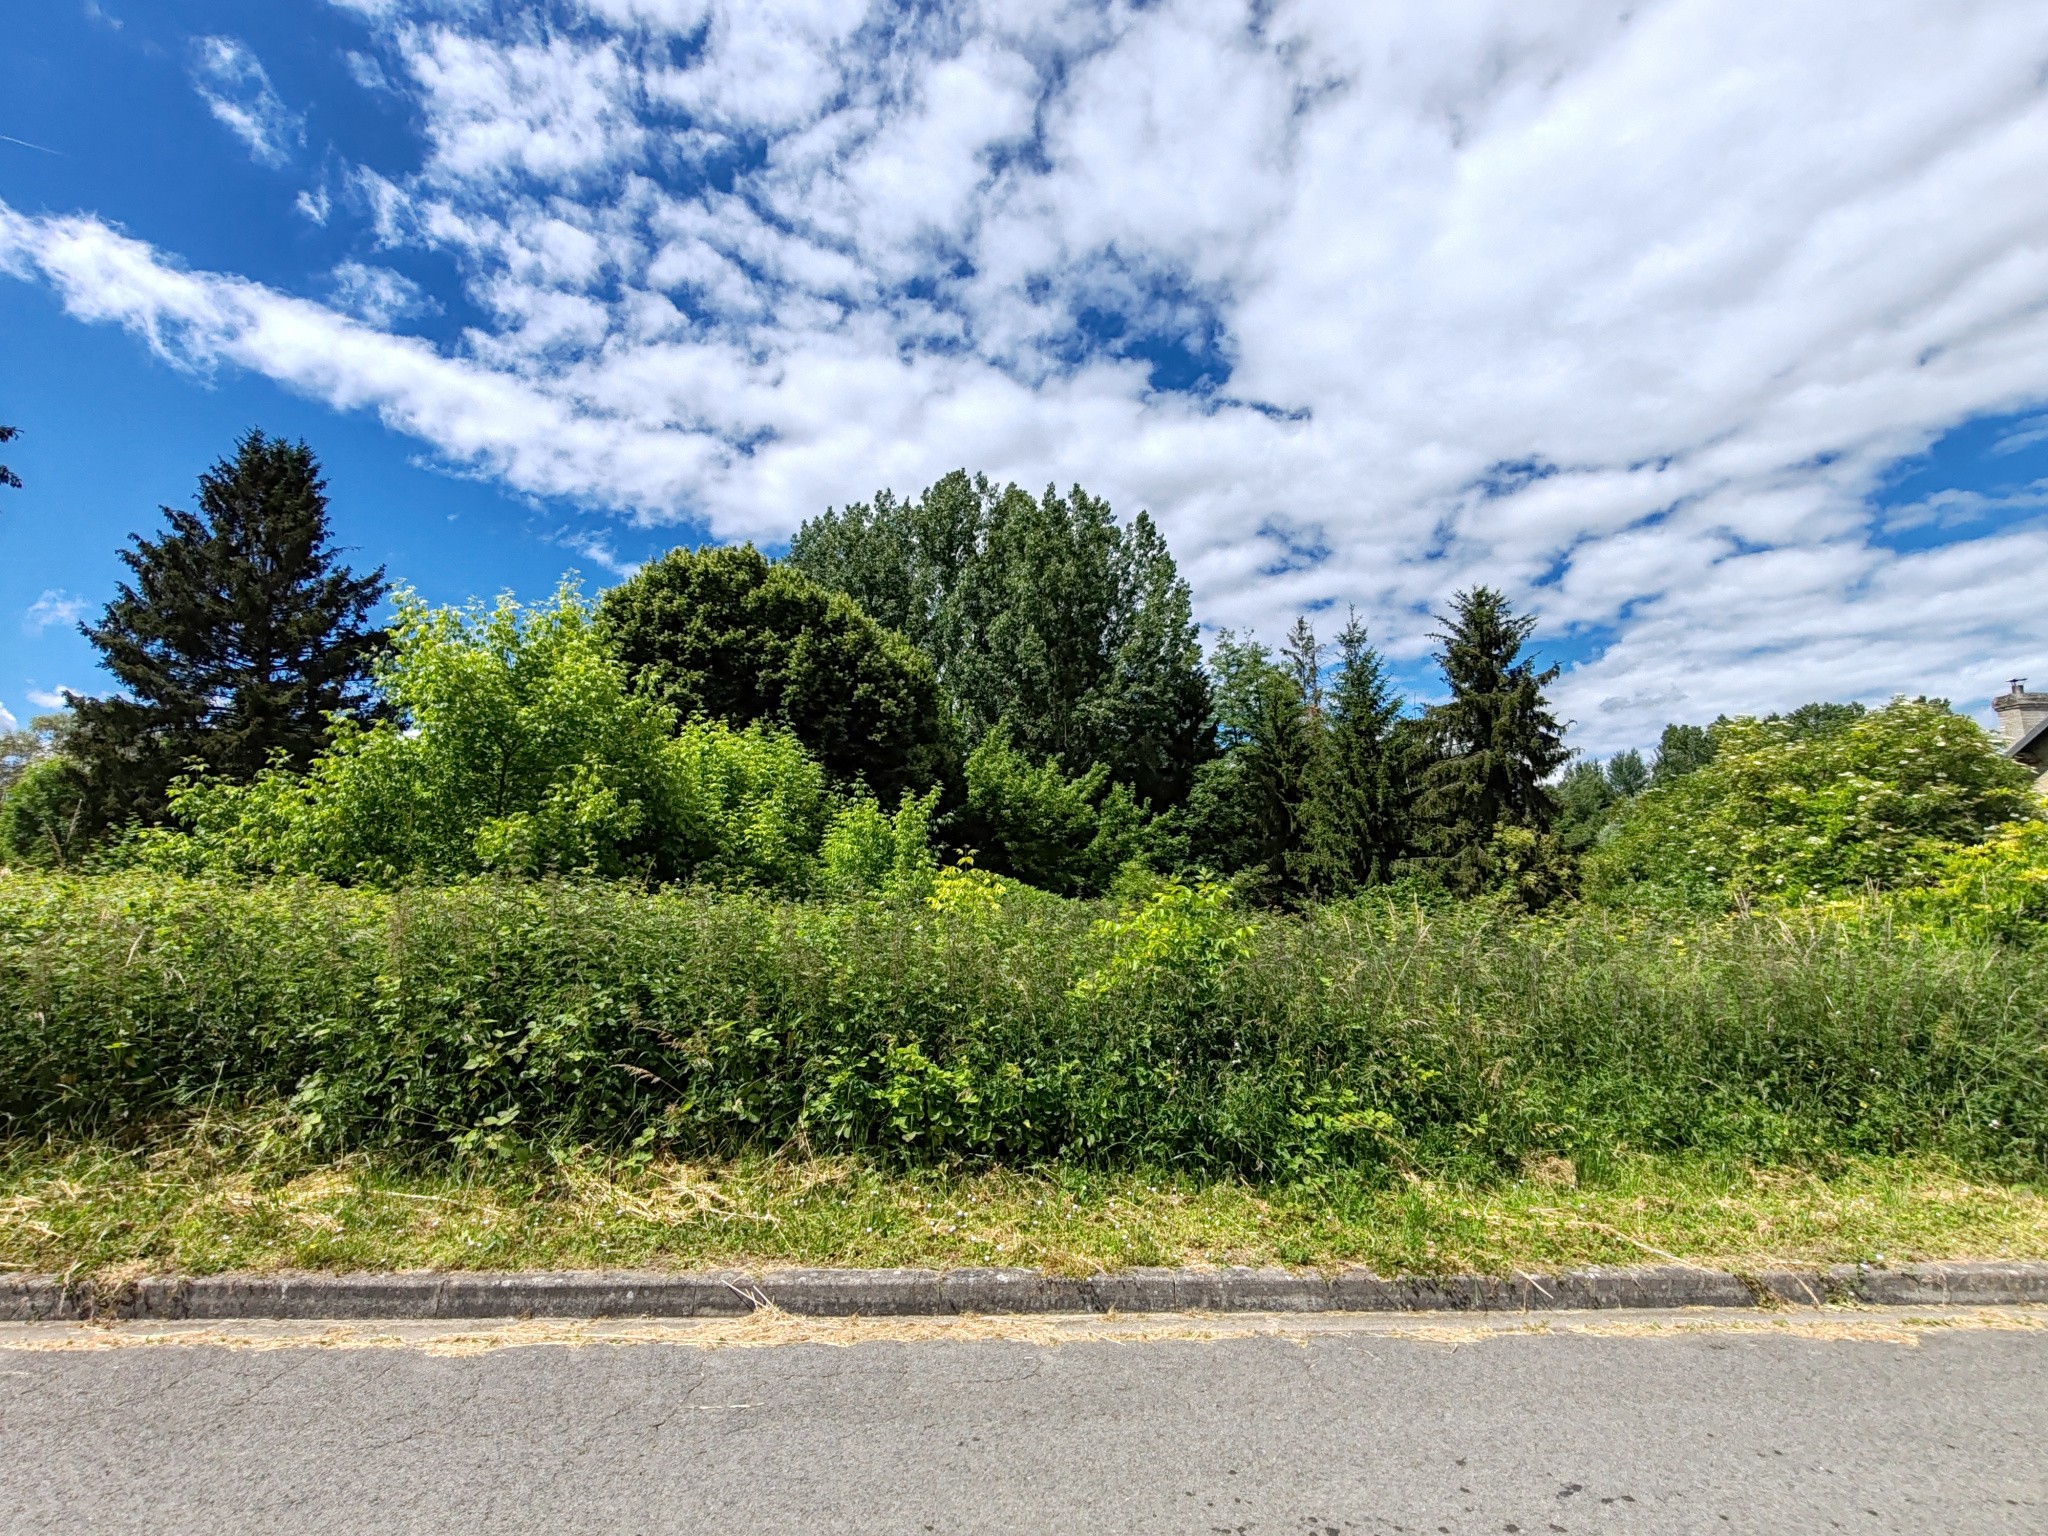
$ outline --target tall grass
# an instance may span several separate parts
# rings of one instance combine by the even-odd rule
[[[2048,1160],[2048,990],[2026,952],[1816,913],[1681,922],[1590,912],[1542,922],[1360,903],[1296,917],[1254,917],[1198,900],[1160,900],[1134,917],[970,881],[943,883],[932,901],[830,905],[593,884],[507,883],[379,892],[307,882],[246,886],[131,875],[0,877],[0,1112],[12,1133],[101,1131],[188,1106],[288,1098],[299,1133],[316,1146],[516,1151],[546,1141],[717,1154],[788,1146],[861,1150],[911,1164],[1073,1162],[1301,1176],[1339,1167],[1481,1174],[1550,1151],[1591,1168],[1623,1151],[1728,1153],[1768,1164],[1872,1153],[1939,1151],[1977,1168],[2038,1174]]]

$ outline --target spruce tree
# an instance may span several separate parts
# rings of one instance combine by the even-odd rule
[[[1262,644],[1223,631],[1212,654],[1216,735],[1222,754],[1200,766],[1182,818],[1194,862],[1220,872],[1242,874],[1266,899],[1279,901],[1297,898],[1305,889],[1301,858],[1321,742],[1310,696],[1303,691],[1304,658],[1319,649],[1298,625],[1281,665]]]
[[[17,474],[5,465],[0,463],[0,487],[22,489],[22,482]],[[19,436],[19,429],[11,426],[0,425],[0,444],[5,444]]]
[[[1342,895],[1392,879],[1396,863],[1407,853],[1412,761],[1398,730],[1404,701],[1392,690],[1381,655],[1370,645],[1367,630],[1354,613],[1337,639],[1338,671],[1328,694],[1316,763],[1311,774],[1303,844],[1296,861],[1302,882],[1318,895]]]
[[[1639,751],[1629,748],[1610,759],[1606,768],[1607,782],[1616,795],[1624,799],[1631,799],[1646,790],[1650,782],[1650,770],[1645,764]]]
[[[1509,828],[1546,832],[1557,808],[1545,780],[1568,759],[1562,727],[1549,710],[1544,691],[1559,675],[1555,666],[1540,671],[1521,653],[1536,620],[1514,614],[1504,594],[1483,586],[1455,595],[1451,614],[1439,616],[1440,663],[1452,696],[1447,703],[1429,708],[1426,717],[1437,759],[1425,772],[1417,810],[1429,825],[1430,850],[1439,873],[1453,890],[1471,893],[1489,884],[1498,874],[1494,849],[1496,832]]]
[[[327,741],[332,713],[365,714],[370,707],[368,677],[385,639],[368,621],[384,590],[383,569],[359,577],[339,562],[330,546],[325,484],[311,449],[251,430],[233,455],[200,476],[196,512],[162,508],[169,529],[156,540],[136,535],[120,556],[132,574],[96,625],[80,626],[122,688],[112,698],[66,696],[77,722],[66,748],[86,770],[93,826],[163,819],[170,779],[193,771],[247,781],[278,756],[302,770]]]

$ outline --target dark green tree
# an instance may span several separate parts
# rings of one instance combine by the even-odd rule
[[[17,474],[5,465],[0,463],[0,487],[5,487],[18,489],[22,488],[22,482]],[[0,444],[4,444],[13,440],[19,436],[19,429],[11,426],[0,425]]]
[[[1600,830],[1621,798],[1609,776],[1596,761],[1582,760],[1570,764],[1553,790],[1556,806],[1554,829],[1563,848],[1573,854],[1581,853],[1594,844]]]
[[[1440,661],[1451,697],[1425,712],[1437,759],[1425,770],[1416,812],[1427,825],[1428,850],[1438,874],[1453,891],[1470,894],[1486,887],[1498,876],[1497,834],[1506,829],[1545,834],[1555,814],[1557,801],[1545,782],[1568,758],[1561,725],[1551,713],[1543,691],[1558,677],[1558,667],[1539,670],[1522,650],[1535,625],[1534,616],[1515,615],[1503,594],[1483,586],[1455,595],[1451,614],[1439,616]]]
[[[739,726],[758,719],[786,727],[841,781],[861,780],[886,803],[946,780],[955,762],[931,660],[904,636],[878,623],[844,592],[828,590],[798,570],[771,562],[750,546],[671,551],[602,596],[598,608],[600,632],[624,664],[631,686],[676,709],[680,721],[700,717]]]
[[[1661,786],[1705,766],[1713,760],[1715,753],[1714,743],[1708,728],[1682,724],[1667,724],[1662,733],[1657,751],[1650,768],[1650,781],[1653,786]]]
[[[1607,781],[1617,796],[1625,799],[1632,798],[1648,788],[1650,781],[1650,770],[1645,764],[1640,753],[1634,749],[1628,749],[1611,757],[1606,768]]]
[[[805,524],[793,540],[788,562],[855,601],[929,651],[937,663],[940,680],[970,739],[977,740],[1000,720],[1008,720],[1015,748],[1033,760],[1108,765],[1112,777],[1158,808],[1186,798],[1195,766],[1209,755],[1207,686],[1188,591],[1157,528],[1146,513],[1120,527],[1107,504],[1077,487],[1063,497],[1050,487],[1042,498],[957,470],[909,502],[882,492],[873,503],[834,510]]]
[[[105,699],[66,694],[76,722],[65,749],[82,767],[89,788],[88,829],[163,818],[170,779],[191,770],[244,782],[277,757],[302,770],[328,739],[332,714],[367,714],[371,704],[369,679],[385,636],[368,621],[384,590],[383,568],[359,577],[339,562],[330,543],[325,483],[311,449],[251,430],[233,455],[200,476],[196,512],[162,508],[169,529],[158,539],[135,538],[120,556],[132,574],[97,624],[80,626],[123,691]]]
[[[1307,888],[1301,857],[1306,841],[1313,785],[1321,752],[1317,723],[1302,684],[1304,653],[1299,632],[1293,638],[1286,664],[1276,663],[1264,645],[1223,632],[1212,654],[1215,706],[1214,724],[1220,755],[1199,767],[1183,816],[1192,860],[1221,873],[1245,876],[1265,899],[1282,902],[1298,898]]]
[[[1404,701],[1391,687],[1382,657],[1370,644],[1366,629],[1354,613],[1337,639],[1338,668],[1318,711],[1322,725],[1318,753],[1311,773],[1303,843],[1296,860],[1302,882],[1318,895],[1342,895],[1391,879],[1408,850],[1408,820],[1415,767],[1407,738],[1399,731]]]
[[[1011,745],[1007,723],[998,721],[965,762],[966,803],[952,824],[956,843],[973,849],[977,865],[1045,889],[1078,897],[1104,894],[1127,863],[1156,864],[1162,851],[1162,832],[1123,785],[1109,782],[1107,765],[1097,764],[1070,778],[1057,758],[1034,764]]]
[[[1801,741],[1814,740],[1837,733],[1863,718],[1869,712],[1861,703],[1817,701],[1800,706],[1790,711],[1765,717],[1766,723],[1781,725],[1790,739]]]
[[[1603,767],[1596,762],[1582,759],[1571,764],[1553,788],[1557,809],[1553,827],[1563,851],[1579,855],[1595,844],[1605,826],[1624,810],[1627,804],[1649,787],[1651,775],[1639,752],[1629,749],[1615,755]]]

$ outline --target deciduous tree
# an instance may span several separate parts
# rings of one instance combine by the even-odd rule
[[[933,654],[943,686],[972,741],[1007,719],[1015,748],[1037,762],[1055,756],[1070,765],[1106,764],[1113,778],[1159,808],[1185,799],[1195,767],[1209,755],[1207,690],[1188,591],[1155,524],[1145,513],[1119,526],[1106,502],[1076,487],[1063,497],[1050,487],[1042,497],[958,471],[948,475],[911,502],[883,492],[871,503],[828,512],[802,526],[792,544],[789,563],[855,600]]]
[[[757,721],[787,729],[842,783],[860,779],[887,804],[945,780],[954,763],[931,660],[904,636],[878,623],[845,593],[827,589],[797,569],[774,563],[750,546],[672,551],[603,595],[598,608],[599,630],[621,660],[632,687],[674,710],[679,722],[699,717],[739,727]]]

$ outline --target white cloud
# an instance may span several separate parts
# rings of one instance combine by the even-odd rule
[[[372,327],[385,327],[402,318],[437,311],[439,307],[413,280],[391,269],[350,261],[338,264],[331,275],[336,304]]]
[[[349,51],[344,56],[351,78],[365,90],[376,92],[387,92],[393,88],[378,59],[358,51]]]
[[[41,710],[55,710],[67,708],[66,692],[79,692],[81,697],[89,696],[78,690],[67,690],[61,687],[54,690],[47,690],[28,688],[26,696],[31,705]]]
[[[57,589],[45,590],[24,613],[21,626],[24,635],[39,636],[52,627],[69,628],[77,623],[90,606],[86,600]]]
[[[6,707],[4,703],[0,703],[0,733],[13,732],[19,728],[19,720]]]
[[[332,206],[330,196],[324,187],[313,190],[301,190],[297,193],[294,206],[298,212],[316,226],[324,226],[329,218]]]
[[[780,538],[819,508],[969,464],[1034,485],[1077,480],[1162,518],[1209,620],[1276,631],[1297,605],[1356,602],[1396,657],[1424,656],[1429,611],[1460,586],[1491,580],[1543,610],[1547,628],[1605,642],[1559,689],[1593,751],[1647,740],[1666,717],[1921,689],[1977,700],[2007,671],[2046,667],[2030,583],[2046,536],[2036,509],[1952,497],[1876,515],[1866,500],[1884,466],[1963,419],[2048,398],[2048,204],[2036,195],[2048,107],[2034,61],[2048,54],[2048,12],[2023,0],[1872,0],[1850,29],[1827,0],[1793,0],[1739,20],[1708,0],[1350,4],[1342,0],[967,3],[933,14],[846,0],[576,0],[578,23],[553,31],[462,0],[335,0],[372,20],[390,88],[413,97],[423,136],[416,174],[358,169],[348,183],[381,248],[426,247],[455,262],[484,321],[446,349],[390,333],[415,298],[360,262],[337,269],[331,305],[184,266],[95,219],[0,216],[0,266],[49,282],[79,318],[123,324],[182,367],[246,366],[341,408],[368,407],[458,464],[645,520],[699,519],[722,537]],[[1884,541],[1915,526],[1970,538],[1901,554]],[[1209,376],[1211,395],[1153,387],[1161,378]]]
[[[246,45],[233,37],[212,36],[196,39],[193,84],[215,118],[245,143],[253,160],[276,169],[288,163],[294,147],[304,142],[303,119],[289,111],[277,95],[259,59]]]

